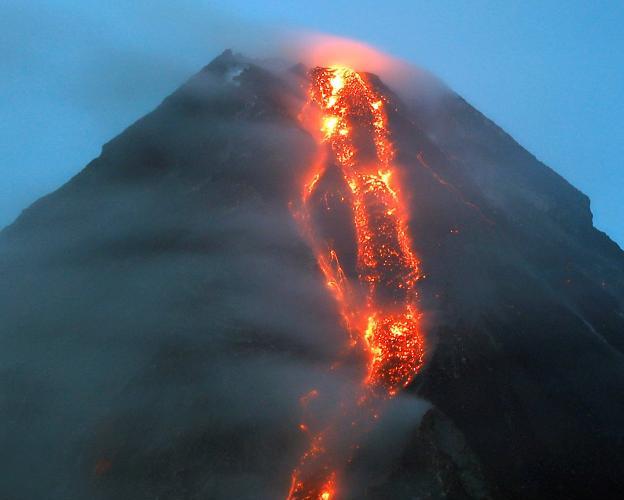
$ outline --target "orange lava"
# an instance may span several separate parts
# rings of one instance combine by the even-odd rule
[[[326,500],[336,498],[338,463],[346,454],[333,452],[331,447],[346,419],[355,427],[366,427],[367,419],[379,417],[373,402],[392,397],[402,388],[408,385],[423,365],[424,341],[421,330],[416,285],[419,278],[419,262],[412,250],[407,228],[407,212],[403,202],[398,173],[393,165],[394,149],[390,137],[385,108],[387,102],[362,75],[346,67],[335,66],[328,68],[317,67],[310,72],[311,83],[308,106],[321,108],[317,122],[303,124],[316,128],[320,135],[319,142],[331,151],[312,165],[302,192],[302,209],[298,219],[316,255],[319,267],[338,306],[354,347],[359,347],[368,357],[368,365],[361,389],[353,407],[312,437],[311,445],[293,472],[288,499]],[[349,192],[348,199],[342,198],[349,206],[352,216],[357,248],[357,279],[349,279],[340,263],[340,257],[331,242],[319,237],[310,214],[309,202],[330,165],[337,165]],[[351,443],[349,454],[357,448],[357,443]]]

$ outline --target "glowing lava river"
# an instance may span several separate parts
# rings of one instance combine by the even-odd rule
[[[386,98],[375,91],[366,77],[346,67],[311,69],[309,97],[301,119],[319,138],[319,157],[311,167],[303,187],[296,217],[316,257],[329,289],[338,306],[344,326],[349,333],[352,349],[360,351],[367,363],[360,385],[339,405],[334,416],[310,434],[310,445],[293,471],[288,499],[332,500],[341,496],[340,477],[359,447],[358,439],[374,424],[384,403],[412,381],[423,365],[424,345],[416,285],[419,279],[419,262],[412,250],[407,227],[407,213],[398,174],[393,164],[394,152],[385,111]],[[354,239],[353,272],[342,264],[349,258],[318,215],[314,202],[328,197],[327,189],[348,216]],[[332,176],[339,179],[332,184],[326,179]]]

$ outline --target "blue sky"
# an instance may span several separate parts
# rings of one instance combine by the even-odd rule
[[[305,28],[357,39],[430,70],[516,138],[525,147],[591,197],[595,224],[624,247],[624,205],[621,201],[624,182],[624,3],[620,1],[392,1],[230,1],[226,4],[195,0],[133,0],[110,2],[86,0],[5,0],[0,8],[0,155],[0,227],[9,223],[32,201],[61,185],[99,153],[101,145],[160,102],[183,81],[228,46],[255,55],[270,50],[276,44],[274,34],[285,28]]]

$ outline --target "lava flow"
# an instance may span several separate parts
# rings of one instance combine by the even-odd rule
[[[407,214],[396,169],[393,165],[394,152],[385,111],[386,99],[374,89],[364,76],[346,67],[317,68],[310,72],[311,85],[306,108],[315,110],[316,116],[303,124],[320,130],[321,158],[310,168],[309,177],[303,188],[301,208],[297,218],[317,258],[319,266],[337,303],[353,347],[361,350],[367,358],[367,367],[358,393],[351,395],[353,401],[342,402],[336,416],[312,436],[310,446],[293,472],[288,500],[310,499],[327,500],[337,498],[339,470],[350,461],[358,446],[357,442],[343,443],[348,438],[357,439],[378,416],[380,405],[410,383],[423,364],[424,346],[416,286],[419,276],[419,262],[412,250],[407,230]],[[355,269],[351,273],[341,265],[339,250],[318,226],[310,201],[316,196],[330,168],[337,169],[345,188],[339,196],[351,218],[355,240]]]

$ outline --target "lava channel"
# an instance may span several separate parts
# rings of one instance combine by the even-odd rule
[[[364,76],[347,67],[335,66],[327,68],[317,67],[309,73],[311,83],[305,108],[301,115],[302,122],[319,138],[319,157],[309,169],[295,216],[315,255],[329,290],[337,304],[353,348],[361,351],[368,362],[357,394],[349,394],[350,401],[342,401],[336,415],[311,435],[309,447],[293,470],[288,500],[335,500],[340,493],[339,476],[359,447],[358,438],[373,425],[384,402],[410,383],[423,365],[424,345],[418,302],[419,261],[412,250],[407,228],[407,215],[397,171],[393,164],[394,152],[385,111],[386,98],[376,91]],[[323,196],[324,179],[333,174],[345,189],[334,189],[333,196],[338,197],[350,219],[354,237],[355,268],[353,272],[345,271],[341,263],[341,250],[318,222],[313,201]],[[350,258],[342,252],[343,261]]]

